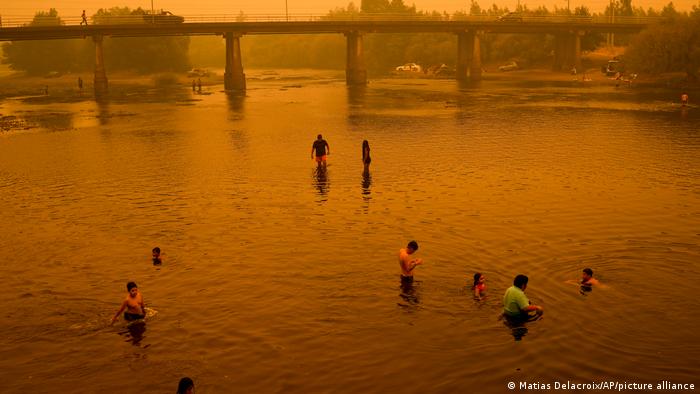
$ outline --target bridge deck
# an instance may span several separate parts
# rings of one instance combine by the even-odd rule
[[[0,30],[0,41],[82,38],[89,36],[156,36],[179,35],[215,35],[230,32],[242,34],[299,34],[344,33],[352,31],[360,31],[370,33],[455,33],[468,30],[492,33],[543,33],[556,34],[579,31],[595,33],[634,33],[644,29],[656,21],[648,18],[618,19],[613,22],[604,18],[566,16],[561,17],[525,17],[520,21],[501,21],[494,17],[466,17],[462,19],[428,18],[371,18],[321,19],[301,20],[297,17],[292,20],[281,20],[209,21],[205,21],[192,17],[186,17],[184,23],[147,23],[141,19],[124,19],[123,23],[95,24],[84,26],[74,24],[52,25],[28,25],[7,27],[7,22]]]

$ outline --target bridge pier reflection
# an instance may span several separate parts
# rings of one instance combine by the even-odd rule
[[[106,71],[104,66],[103,45],[103,37],[100,35],[93,36],[93,40],[95,44],[95,60],[94,83],[94,89],[95,95],[99,97],[108,94],[108,80],[106,75]]]
[[[345,32],[347,42],[346,59],[346,81],[347,85],[367,85],[367,73],[364,59],[362,33],[358,31]]]
[[[458,39],[456,77],[458,81],[466,82],[467,81],[477,81],[481,79],[482,71],[480,43],[480,39],[478,33],[473,31],[458,32]]]
[[[224,84],[225,90],[235,90],[242,91],[246,89],[246,83],[245,76],[242,64],[240,41],[241,33],[226,32],[224,35],[226,42],[226,66],[224,76]]]

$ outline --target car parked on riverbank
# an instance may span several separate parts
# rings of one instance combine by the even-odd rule
[[[208,70],[199,68],[194,68],[189,71],[188,70],[187,76],[190,77],[208,77],[210,76],[210,72]]]
[[[422,72],[422,67],[419,65],[415,63],[406,63],[406,64],[399,66],[395,67],[395,71],[402,72],[414,72],[418,73]]]
[[[519,69],[517,62],[513,61],[511,61],[507,63],[498,67],[498,70],[502,72],[513,71]]]

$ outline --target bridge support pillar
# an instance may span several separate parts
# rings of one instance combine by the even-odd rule
[[[474,35],[470,32],[459,32],[458,37],[456,76],[457,80],[464,82],[468,81],[469,75],[469,71],[471,64],[471,58],[473,53]]]
[[[246,81],[242,63],[242,59],[240,43],[241,34],[235,34],[232,32],[226,32],[224,36],[226,41],[226,65],[224,77],[224,84],[225,90],[237,90],[242,91],[246,89]]]
[[[567,34],[560,34],[555,36],[555,43],[553,67],[552,66],[553,71],[568,71],[573,67],[580,71],[581,67],[581,37],[586,33],[579,31]]]
[[[554,41],[554,57],[552,67],[552,71],[560,71],[562,70],[565,59],[566,36],[560,34],[556,34]]]
[[[581,37],[586,33],[578,31],[573,34],[573,40],[572,51],[573,49],[572,57],[573,65],[577,70],[581,71],[582,67],[581,58]]]
[[[362,40],[362,33],[357,31],[352,31],[345,33],[347,41],[346,62],[346,81],[347,85],[367,85],[367,73],[365,64]]]
[[[482,74],[481,52],[480,47],[480,38],[479,34],[474,34],[473,41],[473,46],[471,63],[470,68],[470,81],[477,81],[481,80]]]
[[[458,32],[458,39],[456,77],[458,81],[466,82],[467,80],[476,81],[481,79],[482,70],[481,59],[480,42],[479,35],[472,31]]]
[[[103,47],[103,37],[99,35],[93,36],[93,40],[95,44],[95,59],[94,82],[94,90],[96,96],[102,96],[108,94],[108,81],[104,64]]]

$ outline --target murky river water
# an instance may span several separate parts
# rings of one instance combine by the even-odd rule
[[[452,81],[377,80],[360,91],[348,91],[341,80],[321,80],[251,82],[246,97],[229,97],[213,86],[202,96],[184,90],[114,91],[112,102],[100,104],[87,100],[8,99],[0,103],[0,112],[33,121],[39,127],[0,134],[0,294],[3,391],[14,393],[173,393],[180,376],[193,376],[199,393],[338,392],[504,392],[508,382],[596,381],[700,383],[697,297],[700,270],[700,109],[675,107],[676,91],[548,84],[504,84],[486,81],[479,87],[460,90]],[[545,307],[545,318],[514,332],[499,319],[502,295],[518,272],[529,275],[529,299]],[[136,280],[148,306],[157,311],[141,330],[107,325],[125,294],[126,281]],[[425,265],[417,268],[415,293],[407,296],[399,290],[397,250],[416,238]],[[317,133],[322,133],[332,147],[327,173],[316,173],[309,152]],[[587,265],[607,287],[583,294],[566,280],[576,280]],[[467,283],[477,270],[487,276],[490,296],[483,302],[474,301]],[[361,140],[369,139],[373,159],[369,176],[362,176]],[[159,268],[150,264],[150,249],[161,246],[166,260]]]

